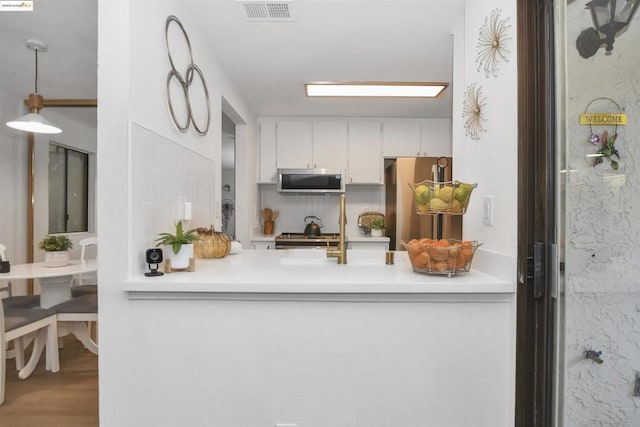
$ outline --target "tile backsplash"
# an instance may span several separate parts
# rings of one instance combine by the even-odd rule
[[[275,222],[275,235],[284,232],[303,232],[305,227],[304,217],[309,216],[315,216],[320,218],[319,224],[323,225],[322,232],[327,233],[338,232],[339,200],[338,195],[307,195],[285,194],[278,193],[275,189],[275,185],[265,184],[260,186],[261,208],[269,208],[279,211],[279,215]],[[380,185],[347,185],[346,196],[347,222],[346,226],[347,234],[352,235],[363,234],[356,224],[359,214],[365,211],[373,211],[384,212],[384,187]],[[260,221],[262,226],[262,217]]]
[[[172,232],[175,223],[179,217],[179,200],[192,202],[193,213],[192,220],[185,224],[190,228],[213,223],[215,196],[215,161],[207,158],[143,127],[135,123],[131,123],[131,213],[132,255],[135,261],[131,265],[131,274],[139,274],[146,270],[145,255],[146,248],[155,247],[154,240],[159,232]]]

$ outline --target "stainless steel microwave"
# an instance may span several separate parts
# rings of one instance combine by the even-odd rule
[[[277,174],[277,191],[283,193],[308,194],[337,194],[345,192],[345,180],[342,172],[330,171],[323,169],[278,169]]]

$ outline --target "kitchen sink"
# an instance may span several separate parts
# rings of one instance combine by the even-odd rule
[[[286,265],[337,265],[337,258],[327,258],[325,249],[292,249],[283,251],[279,264]],[[385,257],[386,251],[378,250],[360,250],[354,249],[347,251],[347,265],[369,266],[380,265],[385,265]]]

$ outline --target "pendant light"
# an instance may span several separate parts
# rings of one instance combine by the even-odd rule
[[[47,45],[43,41],[28,38],[25,42],[27,48],[34,50],[35,54],[35,93],[30,93],[27,102],[30,113],[17,119],[6,123],[7,126],[18,130],[35,133],[50,134],[57,134],[62,132],[62,130],[50,122],[38,112],[43,108],[43,100],[42,96],[38,94],[38,52],[47,52]]]

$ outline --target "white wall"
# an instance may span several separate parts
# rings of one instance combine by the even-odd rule
[[[29,170],[28,165],[28,147],[26,134],[7,127],[3,124],[25,114],[23,100],[9,97],[0,91],[0,182],[2,183],[0,193],[0,242],[7,247],[7,256],[12,265],[27,262],[27,240],[28,190],[27,183]]]
[[[465,7],[465,18],[454,31],[454,50],[453,139],[454,176],[457,180],[479,184],[472,194],[468,209],[463,218],[463,238],[469,240],[477,240],[483,243],[474,260],[474,267],[514,281],[516,275],[517,233],[517,114],[516,1],[491,2],[479,1],[468,1]],[[501,19],[508,19],[510,25],[508,47],[510,51],[507,62],[500,60],[498,76],[487,77],[483,70],[478,70],[477,60],[478,31],[494,9],[499,9]],[[484,131],[479,132],[479,139],[474,140],[464,132],[463,107],[465,90],[472,83],[479,85],[486,99],[482,124]],[[493,226],[483,224],[483,197],[493,197]]]
[[[575,47],[578,34],[592,25],[589,11],[577,2],[566,6],[565,31],[559,31],[561,50],[558,60],[560,77],[566,82],[565,92],[559,94],[562,104],[559,133],[562,144],[559,154],[559,169],[570,171],[559,175],[565,185],[560,188],[562,199],[566,205],[563,218],[566,222],[560,243],[564,246],[565,276],[563,307],[565,343],[562,349],[565,391],[563,424],[569,427],[591,425],[637,425],[640,418],[639,398],[633,396],[634,378],[640,367],[640,330],[637,325],[640,302],[640,271],[638,264],[640,226],[638,222],[640,177],[638,163],[640,156],[640,130],[638,126],[640,90],[638,79],[640,24],[637,12],[628,29],[616,37],[612,54],[607,56],[603,47],[592,57],[586,60],[579,55]],[[595,167],[585,155],[595,153],[597,149],[590,141],[591,128],[579,124],[579,116],[593,99],[606,96],[615,101],[628,116],[628,126],[619,126],[616,144],[621,156],[619,170],[612,170],[607,161]],[[611,102],[604,100],[593,103],[588,113],[614,113],[617,109]],[[584,358],[584,351],[589,349],[602,351],[603,365],[598,365]],[[612,133],[613,127],[594,126],[592,130],[601,136],[605,129]]]
[[[187,166],[193,158],[214,162],[213,179],[186,184],[183,179],[171,194],[189,193],[185,185],[214,188],[214,202],[208,206],[193,206],[203,220],[212,218],[219,228],[220,197],[221,113],[223,95],[247,124],[238,127],[236,133],[238,170],[237,184],[248,189],[243,200],[238,202],[238,210],[244,210],[238,217],[238,235],[248,237],[250,225],[257,223],[254,205],[253,214],[246,209],[250,202],[257,199],[255,187],[246,184],[255,181],[255,118],[231,85],[200,37],[198,30],[191,25],[190,17],[198,13],[198,8],[182,1],[115,1],[101,0],[99,4],[98,95],[100,102],[98,113],[98,229],[101,254],[110,254],[99,259],[100,283],[100,413],[102,425],[122,425],[123,408],[131,408],[132,397],[121,387],[126,378],[134,378],[136,369],[146,364],[147,356],[136,353],[136,337],[128,332],[130,304],[118,285],[128,279],[130,271],[139,269],[143,255],[142,242],[153,240],[153,235],[173,228],[171,215],[164,216],[163,224],[157,224],[158,229],[136,230],[154,210],[163,208],[152,204],[154,199],[141,211],[132,199],[134,195],[144,194],[144,185],[149,181],[136,172],[141,169],[132,163],[132,152],[141,149],[138,139],[130,135],[135,125],[147,130],[164,143],[175,144],[175,149],[160,149],[152,154],[162,162],[184,162]],[[179,17],[189,35],[196,63],[202,70],[207,81],[211,103],[211,128],[205,137],[198,136],[192,131],[180,134],[171,121],[165,98],[165,83],[169,68],[164,38],[165,18],[172,14]],[[187,157],[166,157],[167,152],[184,153],[183,149],[190,153]],[[157,170],[163,170],[160,162]]]

